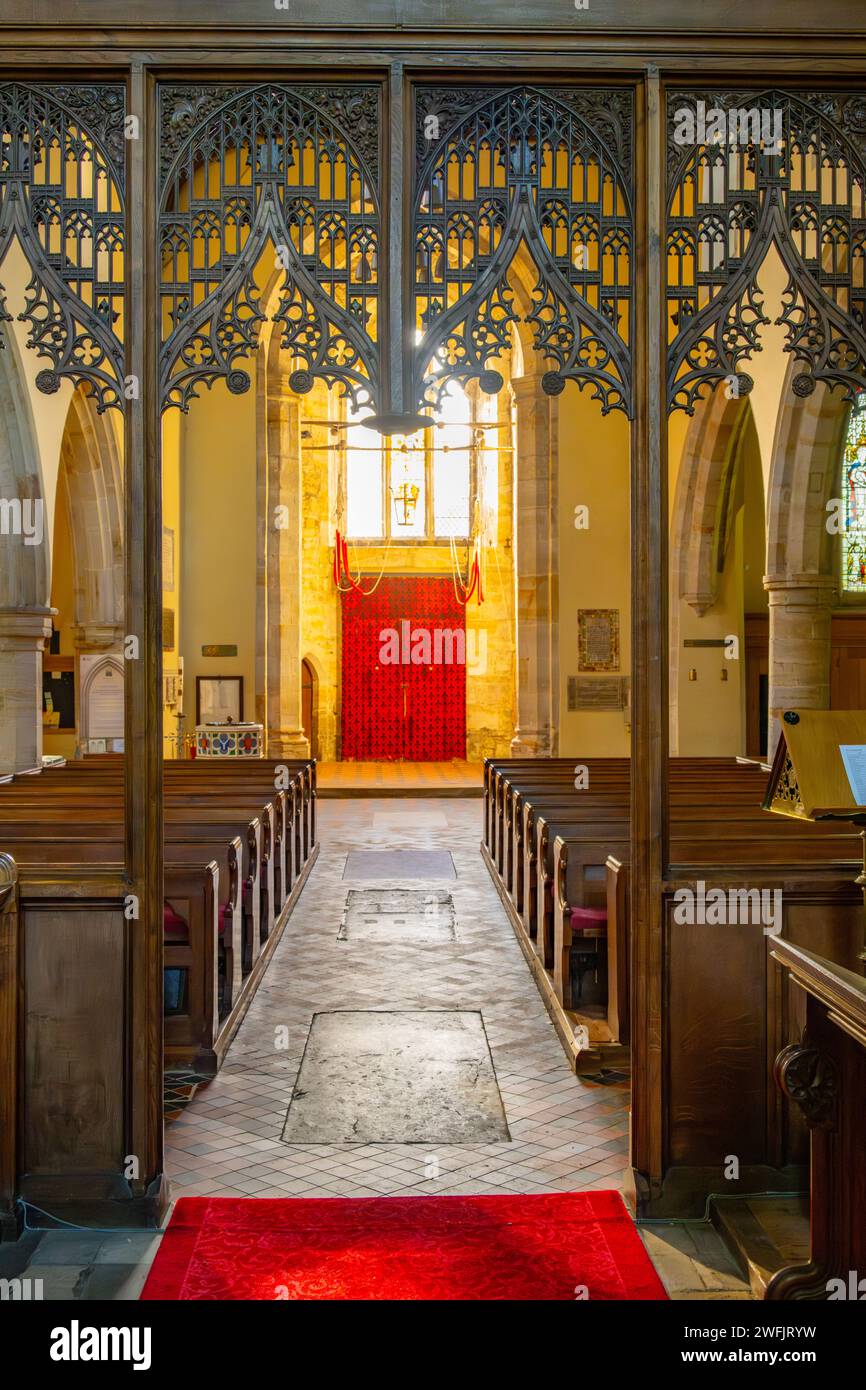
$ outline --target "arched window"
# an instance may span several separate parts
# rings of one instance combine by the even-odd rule
[[[851,411],[844,449],[842,471],[842,493],[844,505],[844,526],[841,550],[841,586],[844,592],[866,594],[866,394],[858,397]]]
[[[498,477],[496,398],[463,388],[453,381],[441,397],[436,429],[404,439],[396,435],[388,440],[358,424],[345,430],[346,537],[357,541],[400,540],[429,541],[466,540],[472,533],[476,517],[476,501],[495,512]]]

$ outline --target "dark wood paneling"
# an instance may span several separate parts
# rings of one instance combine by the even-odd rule
[[[866,709],[866,613],[853,613],[849,615],[835,615],[832,621],[831,636],[832,645],[831,666],[831,709]]]
[[[0,1240],[6,1231],[11,1236],[17,1232],[14,1210],[16,1192],[18,1137],[18,1049],[20,992],[19,988],[20,926],[18,910],[17,868],[11,857],[0,854]]]
[[[51,25],[66,23],[153,29],[162,26],[282,29],[286,32],[359,26],[366,28],[432,30],[451,27],[477,31],[615,31],[650,32],[654,31],[740,34],[751,29],[815,34],[815,9],[811,0],[729,0],[723,14],[715,6],[682,4],[682,0],[592,0],[586,9],[577,11],[567,0],[538,0],[530,7],[517,0],[361,0],[306,0],[303,6],[292,4],[288,10],[277,10],[273,0],[248,0],[241,6],[234,0],[151,0],[145,9],[137,9],[124,0],[4,0],[3,23]],[[821,11],[821,29],[825,32],[855,33],[862,29],[863,14],[860,0],[827,0]]]
[[[666,935],[669,967],[668,1030],[669,1088],[669,1163],[717,1166],[721,1180],[726,1155],[735,1154],[743,1165],[763,1162],[766,1130],[766,1073],[765,1014],[767,939],[758,927],[744,926],[681,925],[668,920]]]
[[[27,904],[23,914],[24,1035],[21,1170],[29,1174],[122,1172],[124,1151],[125,1059],[124,1018],[125,988],[125,922],[122,909],[91,905],[56,907],[48,904]]]

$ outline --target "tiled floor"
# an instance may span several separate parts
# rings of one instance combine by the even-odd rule
[[[175,1195],[348,1196],[424,1193],[504,1193],[615,1187],[621,1182],[626,1151],[628,1087],[624,1084],[603,1087],[579,1081],[571,1072],[479,854],[481,807],[476,800],[407,801],[399,809],[372,801],[327,801],[320,806],[321,855],[221,1073],[169,1127],[167,1168]],[[280,1136],[314,1012],[356,1010],[481,1010],[512,1139],[508,1142],[428,1146],[422,1143],[359,1145],[286,1145]],[[344,874],[348,853],[361,850],[451,851],[458,877],[448,882],[456,912],[458,941],[435,944],[396,939],[392,945],[337,939],[349,889],[359,886]],[[441,889],[441,880],[414,880],[412,887]],[[384,878],[376,886],[406,886]],[[367,861],[363,886],[371,883]]]
[[[220,1074],[197,1091],[166,1128],[166,1166],[174,1195],[357,1197],[449,1193],[526,1193],[618,1187],[623,1179],[626,1153],[628,1082],[600,1085],[573,1076],[479,853],[481,804],[469,799],[327,801],[319,805],[320,856]],[[511,1139],[462,1144],[402,1143],[286,1144],[281,1136],[314,1013],[357,1011],[478,1011],[488,1040]],[[457,876],[446,884],[455,908],[457,940],[428,941],[406,932],[392,941],[337,939],[349,891],[360,885],[343,874],[350,851],[450,851]],[[53,1230],[0,1248],[0,1276],[41,1281],[33,1297],[64,1300],[137,1299],[160,1237]],[[644,1240],[673,1298],[747,1298],[749,1294],[712,1228],[644,1227]],[[441,894],[442,880],[413,881],[410,887]],[[365,878],[362,887],[405,888],[410,884]]]

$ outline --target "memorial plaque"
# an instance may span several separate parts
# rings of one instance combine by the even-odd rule
[[[619,610],[609,609],[580,609],[578,613],[578,670],[583,671],[618,671],[620,663],[619,626]]]

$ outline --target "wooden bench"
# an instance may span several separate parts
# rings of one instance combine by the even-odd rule
[[[165,952],[166,994],[177,1006],[166,1011],[166,1058],[207,1073],[217,1068],[261,977],[262,971],[315,855],[315,767],[311,764],[264,763],[254,765],[165,764]],[[15,778],[0,789],[0,844],[14,854],[24,873],[45,872],[62,865],[64,875],[122,869],[125,842],[122,758],[92,763],[88,760],[52,768],[39,776]],[[274,785],[278,774],[285,787]]]
[[[574,1050],[571,1036],[577,1023],[586,1024],[591,1041],[626,1041],[629,1035],[628,975],[627,874],[630,855],[630,767],[627,759],[574,758],[553,760],[488,760],[485,766],[485,813],[482,852],[564,1041]],[[824,880],[831,901],[838,890],[846,900],[857,842],[843,827],[798,826],[769,816],[761,807],[767,774],[758,765],[728,759],[672,759],[670,767],[671,852],[676,858],[717,867],[733,862],[744,886],[755,868],[769,864],[789,881],[815,862],[830,868]],[[574,996],[575,965],[590,966],[589,994],[577,1001]],[[576,767],[587,768],[589,786],[578,791],[574,781]],[[610,880],[610,860],[616,863],[622,878]]]

